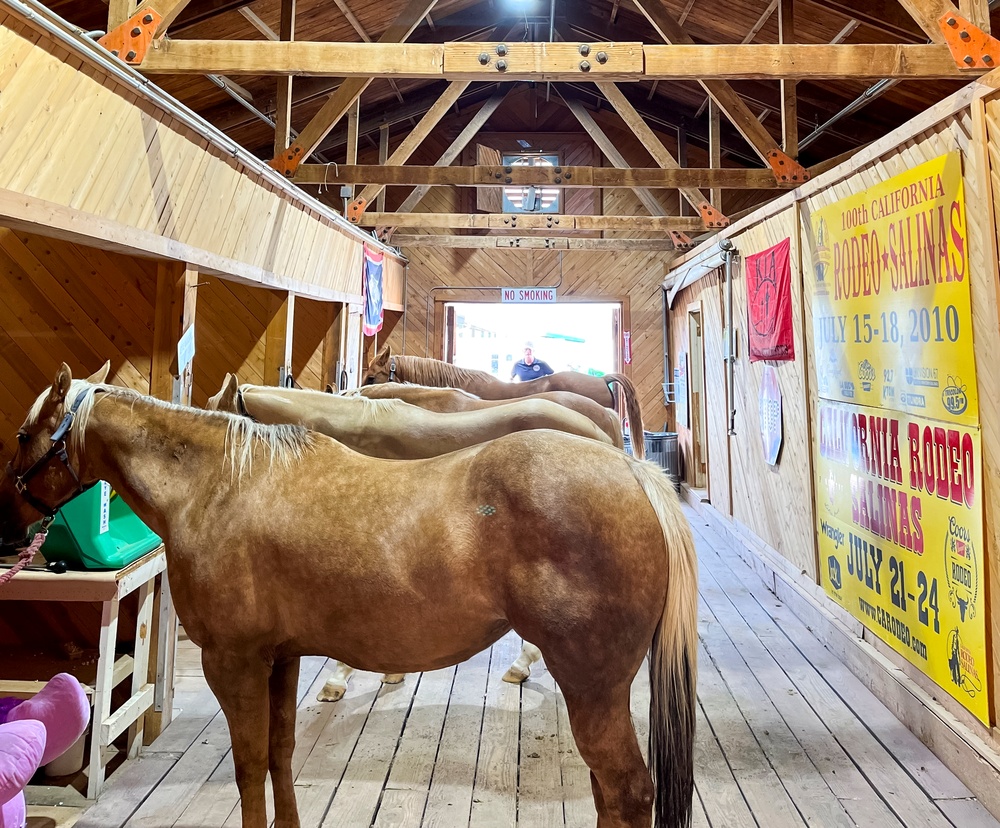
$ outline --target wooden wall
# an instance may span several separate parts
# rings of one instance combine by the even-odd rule
[[[84,47],[72,52],[30,21],[0,11],[0,88],[4,97],[0,115],[0,223],[102,247],[188,262],[207,272],[326,299],[360,301],[362,233],[334,221],[333,213],[279,182],[255,160],[240,161],[143,96],[139,96],[91,58]]]
[[[736,435],[727,437],[723,418],[709,417],[709,498],[715,508],[782,555],[806,580],[817,584],[815,508],[813,504],[812,427],[816,417],[815,366],[811,301],[803,286],[804,274],[812,274],[814,263],[807,233],[812,212],[957,148],[962,151],[970,263],[973,328],[983,452],[984,560],[988,562],[987,607],[991,619],[988,634],[995,643],[1000,637],[1000,522],[995,517],[1000,499],[1000,323],[998,294],[1000,218],[1000,95],[994,88],[1000,79],[982,80],[956,94],[840,167],[750,215],[725,232],[744,257],[791,237],[793,316],[796,356],[794,362],[776,364],[783,400],[784,447],[776,470],[763,464],[756,417],[761,369],[746,360],[746,290],[742,267],[736,272],[734,313],[739,339],[739,357],[735,365]],[[691,302],[721,302],[720,281],[717,274],[702,279],[679,293],[671,315],[673,360],[687,337],[686,313]],[[710,342],[718,313],[705,314],[707,393],[709,409],[726,407],[722,341]],[[863,637],[966,725],[978,727],[969,714],[867,629]],[[1000,649],[992,645],[992,684],[1000,687]],[[685,452],[690,452],[690,430],[678,429]],[[993,692],[993,713],[1000,720],[998,694]],[[724,490],[726,483],[732,488],[731,499]]]
[[[32,402],[51,382],[61,362],[65,361],[76,376],[86,377],[110,358],[112,365],[110,381],[147,393],[149,389],[157,267],[154,262],[0,228],[0,441],[10,441]]]

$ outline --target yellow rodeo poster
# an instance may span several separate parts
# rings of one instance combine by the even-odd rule
[[[814,341],[819,395],[827,398],[914,413],[926,417],[966,423],[979,423],[973,356],[968,253],[961,154],[956,151],[927,162],[903,174],[815,212],[811,216],[815,269],[813,289]]]
[[[960,152],[956,150],[811,214],[814,272],[808,282],[811,292],[818,395],[814,453],[821,582],[830,596],[983,721],[990,725],[986,632],[981,441],[971,319],[967,238]]]

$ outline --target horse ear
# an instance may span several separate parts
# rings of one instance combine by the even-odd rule
[[[110,360],[107,360],[102,367],[88,378],[86,382],[93,384],[104,384],[106,381],[110,371],[111,365]]]
[[[64,361],[57,371],[47,401],[53,405],[57,405],[64,402],[69,392],[72,381],[71,369]]]
[[[325,393],[331,394],[335,394],[335,390],[332,384],[328,383],[327,383],[325,387]]]
[[[237,410],[236,403],[236,397],[238,390],[238,378],[233,374],[227,372],[220,391],[215,395],[209,398],[206,408],[213,411],[235,412]]]
[[[387,361],[392,355],[390,344],[386,343],[377,353],[374,362],[382,363]]]

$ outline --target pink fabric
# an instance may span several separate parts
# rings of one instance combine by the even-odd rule
[[[35,720],[43,724],[47,736],[46,747],[40,763],[45,765],[59,757],[75,743],[87,728],[90,716],[90,705],[78,680],[70,674],[62,673],[52,678],[38,694],[14,708],[9,715],[9,722]]]
[[[4,803],[0,811],[0,828],[22,828],[24,821],[24,801],[22,791],[40,765],[46,743],[45,726],[39,721],[29,720],[8,723],[0,726],[0,803]]]

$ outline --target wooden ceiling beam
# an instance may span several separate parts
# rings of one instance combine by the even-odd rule
[[[677,249],[671,240],[660,238],[587,238],[493,235],[481,236],[421,234],[417,235],[395,235],[391,243],[398,248],[507,249],[588,250],[652,251],[672,251]]]
[[[139,68],[146,74],[302,75],[344,77],[366,86],[374,78],[403,78],[492,81],[605,81],[696,80],[707,86],[717,101],[721,95],[729,104],[729,80],[786,78],[791,80],[866,78],[933,79],[968,80],[986,72],[982,69],[959,69],[946,46],[922,44],[852,44],[644,45],[636,43],[592,44],[590,56],[582,58],[575,43],[511,43],[504,72],[497,69],[496,43],[455,43],[441,44],[365,43],[171,40],[158,43],[146,56]],[[762,133],[750,133],[759,146],[768,146]],[[602,66],[595,57],[604,50],[610,57]],[[486,65],[479,64],[480,54],[488,57]],[[740,119],[738,104],[731,107]],[[414,0],[427,5],[431,0]]]
[[[451,108],[469,85],[469,81],[457,81],[451,83],[446,90],[415,126],[406,136],[400,145],[385,161],[383,165],[386,169],[403,165]],[[356,222],[364,212],[367,205],[385,189],[385,183],[369,183],[360,194],[348,206],[347,215],[350,220]]]
[[[958,8],[948,0],[899,0],[900,5],[907,11],[923,32],[932,42],[939,44],[945,43],[945,37],[939,23],[940,18],[947,14],[958,14]]]
[[[389,226],[400,228],[425,229],[583,230],[592,231],[660,232],[679,231],[698,232],[704,229],[701,219],[695,216],[615,216],[593,215],[476,213],[469,214],[455,213],[412,213],[400,212],[378,213],[371,212],[364,215],[357,224],[367,227],[378,227]]]
[[[808,173],[778,148],[776,141],[753,114],[728,82],[721,80],[718,72],[703,72],[698,81],[740,133],[764,162],[770,165],[777,179],[801,181],[808,178]],[[694,41],[662,4],[648,0],[634,0],[639,10],[647,19],[661,37],[674,48],[690,48]],[[728,47],[724,61],[735,60],[739,50],[758,50],[759,46],[742,45]],[[646,70],[650,70],[650,59],[647,53]],[[841,75],[848,67],[841,67]],[[778,46],[782,51],[789,46]],[[846,48],[840,46],[819,48]]]
[[[818,10],[828,13],[832,11],[842,15],[848,19],[855,19],[872,29],[904,41],[924,40],[925,36],[920,28],[900,4],[899,0],[803,0],[803,18],[808,19]]]
[[[668,150],[641,116],[615,84],[607,82],[598,82],[597,87],[606,97],[632,132],[636,136],[659,166],[664,169],[681,170],[681,164]],[[680,187],[679,192],[701,216],[706,227],[722,227],[727,225],[728,221],[719,209],[711,203],[702,191],[694,187]]]
[[[353,72],[339,72],[346,79],[300,133],[298,138],[282,153],[276,154],[270,164],[285,176],[291,176],[302,162],[315,152],[325,138],[371,82],[376,72],[371,72],[368,77],[359,77]],[[391,25],[374,44],[354,44],[367,50],[387,48],[404,42],[436,4],[437,0],[410,0]],[[280,48],[307,45],[266,42],[258,45]],[[262,74],[259,70],[253,74]]]
[[[773,175],[766,169],[712,168],[630,168],[622,158],[623,167],[564,166],[552,168],[543,167],[457,166],[306,164],[300,166],[293,179],[296,183],[319,185],[348,184],[455,186],[479,187],[530,186],[528,185],[579,188],[656,188],[677,189],[683,187],[772,190],[786,188],[775,184]],[[611,163],[618,163],[621,154],[616,154]],[[580,106],[575,100],[569,106]]]
[[[438,167],[446,167],[452,164],[500,106],[511,87],[505,84],[492,97],[485,102],[434,164]],[[402,213],[409,213],[419,204],[432,187],[428,185],[422,185],[415,188],[405,199],[398,209]]]

